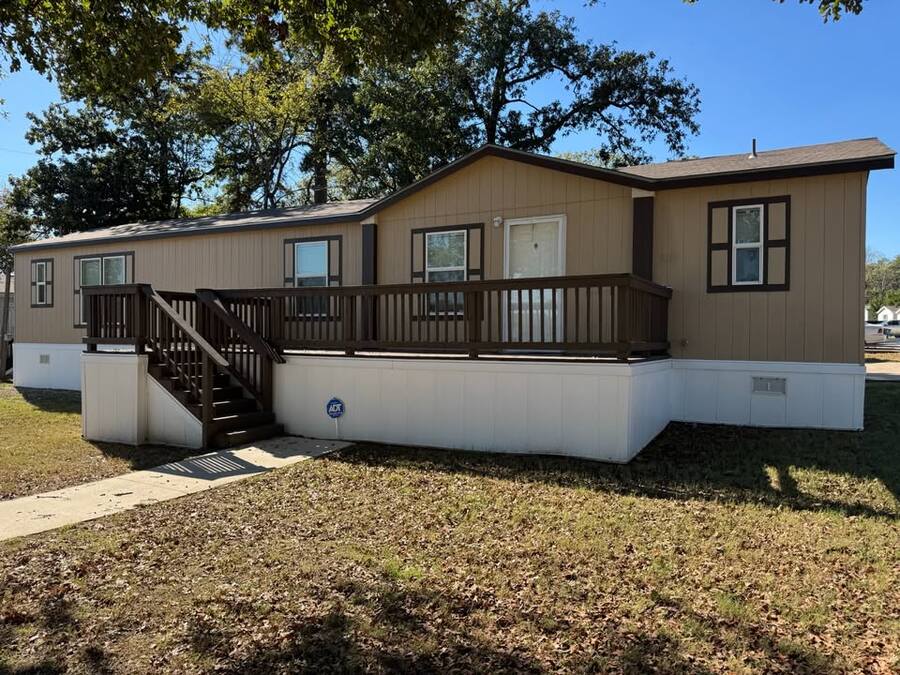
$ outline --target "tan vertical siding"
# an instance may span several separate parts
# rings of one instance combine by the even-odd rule
[[[655,210],[654,280],[675,288],[670,307],[670,338],[673,356],[682,358],[857,363],[863,363],[862,308],[865,247],[865,173],[855,173],[657,192]],[[783,195],[791,196],[790,289],[784,292],[734,292],[709,294],[706,289],[707,206],[708,202]]]
[[[409,283],[411,274],[410,261],[411,229],[478,223],[484,223],[484,279],[497,279],[503,277],[504,227],[494,228],[491,221],[498,216],[507,219],[535,216],[566,215],[565,270],[567,274],[593,274],[629,272],[631,268],[632,224],[632,204],[630,188],[494,157],[486,157],[378,213],[378,283]]]
[[[866,173],[755,182],[657,192],[655,201],[654,280],[673,287],[669,334],[675,358],[862,363],[863,351],[861,311],[864,288]],[[504,227],[493,227],[493,219],[566,215],[565,272],[572,275],[630,272],[632,264],[632,196],[630,188],[495,157],[485,157],[378,212],[378,283],[408,283],[411,276],[411,229],[480,223],[484,225],[483,279],[502,279],[504,262]],[[283,283],[285,238],[342,235],[343,283],[350,286],[361,282],[361,231],[356,222],[80,246],[17,255],[17,277],[28,281],[32,257],[53,257],[55,282],[53,309],[20,309],[17,330],[19,341],[78,343],[82,331],[73,327],[73,256],[129,250],[135,252],[135,280],[168,290],[192,290],[197,288],[280,287]],[[707,218],[709,202],[790,194],[790,291],[707,293]]]
[[[54,262],[54,304],[52,308],[28,309],[19,313],[18,340],[22,342],[79,343],[84,331],[74,327],[74,260],[76,256],[134,250],[135,282],[149,283],[161,290],[190,291],[200,288],[249,288],[282,287],[284,275],[283,241],[291,238],[337,235],[343,236],[343,284],[356,285],[361,282],[361,238],[359,225],[354,223],[319,226],[288,227],[254,231],[163,238],[41,250],[16,255],[17,278],[30,280],[30,262],[32,258],[52,258]]]

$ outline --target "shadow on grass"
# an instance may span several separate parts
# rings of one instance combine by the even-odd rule
[[[896,354],[886,355],[885,356],[874,354],[867,354],[865,358],[865,364],[886,363],[891,363],[900,364],[900,350]]]
[[[895,519],[900,517],[900,508],[871,505],[835,491],[825,476],[816,496],[802,493],[792,475],[791,469],[812,469],[856,479],[874,479],[880,481],[896,500],[900,500],[900,452],[896,451],[900,430],[900,384],[868,382],[864,432],[759,428],[673,423],[627,466],[548,456],[524,456],[403,448],[362,443],[329,456],[326,460],[380,466],[389,466],[485,476],[524,482],[542,482],[568,487],[594,489],[625,494],[684,500],[698,499],[761,503],[798,510],[833,510],[848,515],[880,516]]]
[[[17,392],[27,403],[44,412],[53,413],[81,413],[81,396],[79,391],[16,387],[11,390]]]
[[[355,580],[332,587],[332,606],[315,616],[295,616],[278,628],[279,640],[261,639],[247,645],[246,634],[260,635],[256,625],[263,617],[247,617],[247,604],[220,600],[212,612],[204,607],[187,619],[185,641],[194,654],[213,659],[216,672],[231,673],[309,672],[314,673],[376,672],[421,673],[454,672],[541,673],[547,669],[520,640],[516,645],[506,640],[510,617],[499,617],[497,624],[480,624],[480,631],[469,630],[468,617],[473,610],[470,599],[453,597],[432,587],[414,587],[389,580],[371,583]],[[552,668],[580,672],[659,672],[708,673],[685,657],[677,640],[653,635],[605,631],[591,647],[571,654],[567,663],[554,663]]]
[[[132,470],[142,470],[177,461],[203,452],[195,449],[156,445],[129,446],[124,444],[90,441],[84,440],[105,456],[125,460]],[[17,387],[13,389],[29,404],[43,412],[81,414],[81,395],[79,391],[41,389]]]

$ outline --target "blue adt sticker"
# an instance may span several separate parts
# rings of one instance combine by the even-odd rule
[[[325,407],[326,412],[329,417],[336,419],[344,415],[345,411],[345,404],[340,398],[333,398],[328,401]]]

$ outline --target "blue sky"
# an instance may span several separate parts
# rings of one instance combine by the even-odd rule
[[[704,0],[689,6],[678,0],[604,0],[587,8],[582,1],[554,2],[534,1],[537,8],[555,7],[576,18],[581,36],[599,42],[616,41],[622,49],[653,50],[699,87],[702,100],[701,133],[689,142],[689,153],[700,155],[724,154],[749,150],[750,138],[757,137],[762,149],[877,136],[893,148],[900,148],[900,74],[900,55],[893,46],[900,21],[900,3],[893,0],[869,0],[862,16],[849,16],[837,23],[823,24],[814,7],[789,0],[783,6],[769,0]],[[25,112],[42,110],[59,95],[53,84],[30,72],[19,72],[0,82],[0,97],[5,98],[7,119],[0,119],[0,177],[25,171],[36,160],[23,136],[27,128]],[[869,182],[867,247],[890,256],[900,254],[900,170],[873,172]],[[587,131],[562,138],[553,149],[557,151],[590,149],[596,141]],[[650,148],[657,160],[667,159],[664,146]]]

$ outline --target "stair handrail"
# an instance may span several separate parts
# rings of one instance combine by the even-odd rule
[[[152,323],[150,307],[155,305],[170,322],[192,343],[200,350],[201,366],[199,375],[202,386],[198,386],[197,373],[190,366],[187,373],[180,367],[174,367],[175,374],[182,383],[187,385],[189,391],[200,399],[201,415],[202,446],[208,448],[214,415],[214,397],[213,392],[214,384],[215,366],[229,368],[228,361],[201,335],[164,299],[149,285],[142,288],[143,292],[148,299],[148,328]],[[151,344],[151,349],[157,348],[161,357],[171,362],[167,366],[178,366],[178,361],[173,352],[167,357],[163,356],[165,347],[162,341],[162,336],[151,335],[148,329],[147,339],[152,342],[159,341],[159,345]]]
[[[196,292],[197,298],[201,303],[210,309],[246,342],[255,350],[262,355],[266,355],[272,361],[282,364],[286,362],[283,356],[267,341],[251,329],[230,310],[224,304],[220,296],[215,291],[208,289],[198,289]]]
[[[202,323],[202,329],[216,345],[219,337],[223,348],[221,352],[228,362],[228,370],[257,400],[265,411],[272,411],[274,404],[273,396],[274,382],[273,367],[275,363],[285,363],[285,359],[264,338],[251,328],[226,305],[215,291],[208,289],[198,289],[196,293],[199,306],[209,313]],[[234,336],[233,342],[228,331]]]
[[[229,362],[211,345],[176,311],[171,306],[167,301],[162,298],[156,290],[149,286],[145,286],[143,289],[152,302],[159,306],[198,347],[217,365],[228,368]]]

